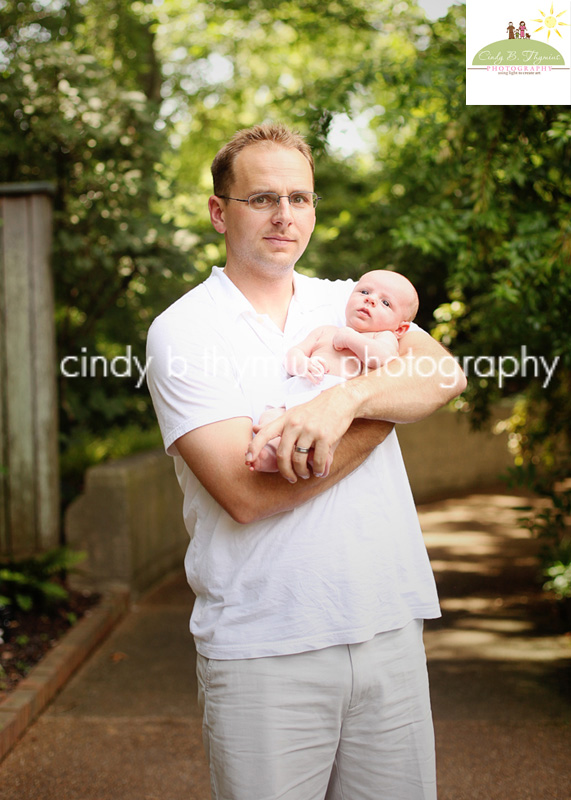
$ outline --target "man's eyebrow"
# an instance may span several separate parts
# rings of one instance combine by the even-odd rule
[[[249,191],[249,194],[260,194],[267,193],[280,194],[275,189],[265,188],[263,189],[256,189]],[[294,194],[300,192],[305,192],[310,193],[315,191],[312,189],[301,189],[297,188],[299,189],[294,189],[289,192],[289,194]]]

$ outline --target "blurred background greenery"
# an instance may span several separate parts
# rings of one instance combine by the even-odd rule
[[[559,364],[548,387],[532,377],[513,376],[500,388],[496,379],[471,376],[468,390],[455,405],[482,425],[492,404],[502,396],[518,397],[515,413],[506,423],[515,465],[510,479],[543,494],[554,514],[544,524],[533,517],[553,547],[564,544],[571,506],[568,484],[571,405],[571,112],[567,106],[465,106],[465,5],[452,5],[444,17],[431,20],[414,0],[300,0],[296,4],[277,0],[0,0],[0,182],[53,181],[56,187],[53,262],[59,359],[71,354],[123,356],[127,346],[143,362],[146,332],[152,319],[172,301],[207,276],[212,265],[224,263],[223,241],[211,228],[207,213],[211,159],[236,129],[266,120],[280,120],[306,134],[316,153],[316,190],[322,195],[315,234],[299,268],[306,273],[331,277],[356,277],[369,268],[391,267],[405,273],[417,286],[421,298],[420,322],[459,356],[521,356],[521,348]],[[78,492],[87,465],[160,443],[146,387],[129,378],[69,378],[59,372],[63,504]]]

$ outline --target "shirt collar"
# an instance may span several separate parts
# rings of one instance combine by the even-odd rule
[[[238,317],[248,314],[259,316],[250,302],[241,291],[228,277],[222,268],[214,266],[210,276],[205,282],[205,286],[213,299],[222,310],[226,319],[231,322],[235,321]],[[320,282],[308,276],[294,271],[293,276],[294,293],[292,299],[292,303],[298,312],[309,313],[327,303]],[[293,309],[291,304],[288,316]]]
[[[205,283],[205,287],[228,321],[232,322],[245,313],[256,312],[252,305],[245,296],[231,280],[227,276],[222,268],[214,266],[210,276]]]
[[[293,299],[301,312],[308,313],[328,303],[324,297],[323,288],[321,282],[300,273],[294,272],[293,280],[294,290]]]

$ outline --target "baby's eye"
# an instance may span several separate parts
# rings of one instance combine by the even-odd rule
[[[390,308],[390,302],[387,300],[385,299],[382,301],[384,305]]]
[[[370,292],[366,289],[364,289],[360,290],[361,293],[365,295],[368,295],[369,293]]]

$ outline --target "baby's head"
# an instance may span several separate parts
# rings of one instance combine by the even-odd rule
[[[392,331],[399,338],[407,331],[418,310],[418,297],[415,288],[407,278],[399,273],[386,270],[375,270],[363,275],[354,288],[346,307],[346,324],[359,332],[375,332],[387,330]]]

